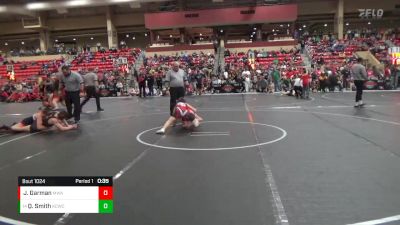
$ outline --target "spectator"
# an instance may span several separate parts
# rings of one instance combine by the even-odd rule
[[[357,63],[352,66],[351,69],[351,74],[353,78],[355,86],[356,86],[356,96],[355,103],[356,101],[355,107],[359,107],[364,105],[362,98],[364,83],[368,78],[367,76],[366,67],[361,64],[363,60],[362,58],[358,58]]]

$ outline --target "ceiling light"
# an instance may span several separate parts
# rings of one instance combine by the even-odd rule
[[[290,27],[290,24],[287,24],[288,27]]]
[[[349,23],[344,24],[347,26],[349,26]]]
[[[273,32],[275,32],[274,28],[272,31]]]
[[[306,25],[303,25],[303,28],[306,28]]]
[[[134,41],[136,39],[134,35],[132,38]]]
[[[220,32],[223,33],[223,29],[221,29]]]
[[[95,38],[92,37],[89,39],[93,40]]]
[[[368,22],[368,25],[371,25],[371,22]]]
[[[201,36],[202,36],[202,33],[198,34]]]
[[[126,37],[129,38],[129,34],[126,34]]]
[[[56,40],[55,38],[55,42],[58,42],[57,38]]]
[[[299,28],[299,31],[302,31],[302,28]]]
[[[327,24],[324,24],[325,27],[327,27]]]
[[[66,2],[66,5],[69,6],[80,6],[87,5],[91,2],[88,0],[73,0]]]
[[[23,45],[26,43],[23,41],[20,43]]]
[[[253,30],[257,30],[256,26],[255,28],[254,26]]]
[[[76,41],[76,38],[73,38],[73,41]]]
[[[41,2],[37,2],[33,3],[28,3],[26,6],[27,9],[32,10],[44,9],[48,7],[49,7],[49,3]]]
[[[172,38],[174,36],[171,35],[168,37]]]
[[[149,35],[146,33],[143,35],[146,37]]]
[[[121,3],[134,1],[132,0],[111,0],[111,2],[116,3]]]
[[[283,27],[282,23],[280,26],[281,27]]]
[[[4,45],[7,46],[8,46],[8,43],[6,41]]]

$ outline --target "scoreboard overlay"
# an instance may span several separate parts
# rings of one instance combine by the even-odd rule
[[[102,214],[113,213],[113,181],[112,177],[18,177],[18,212],[21,213],[100,213]]]

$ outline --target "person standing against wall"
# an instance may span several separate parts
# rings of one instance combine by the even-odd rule
[[[361,64],[363,60],[362,58],[358,58],[356,63],[351,67],[351,74],[354,81],[354,85],[356,86],[356,97],[355,101],[356,103],[354,107],[360,107],[364,105],[362,98],[364,82],[368,79],[366,70],[365,66]]]
[[[94,73],[93,68],[89,69],[89,71],[91,71],[83,76],[83,77],[86,95],[85,99],[84,100],[80,105],[81,109],[90,99],[90,98],[94,97],[96,101],[97,111],[103,111],[105,110],[101,108],[100,103],[100,97],[98,92],[99,90],[99,86],[98,77],[96,73]]]
[[[175,108],[177,99],[184,97],[185,93],[185,82],[187,82],[187,78],[184,71],[178,67],[180,66],[179,62],[174,62],[172,66],[172,69],[167,72],[165,80],[165,84],[170,95],[170,114],[173,115],[173,109]]]
[[[80,120],[80,111],[81,113],[80,104],[80,92],[83,92],[83,80],[80,74],[71,71],[69,67],[70,66],[64,65],[62,69],[63,76],[61,76],[61,82],[63,89],[64,87],[65,95],[65,101],[69,117],[74,117],[76,123],[78,124]],[[73,105],[74,112],[72,115],[72,106]]]

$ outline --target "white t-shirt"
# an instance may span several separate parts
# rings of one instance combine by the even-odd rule
[[[294,86],[298,86],[302,87],[303,85],[300,78],[295,78]]]

